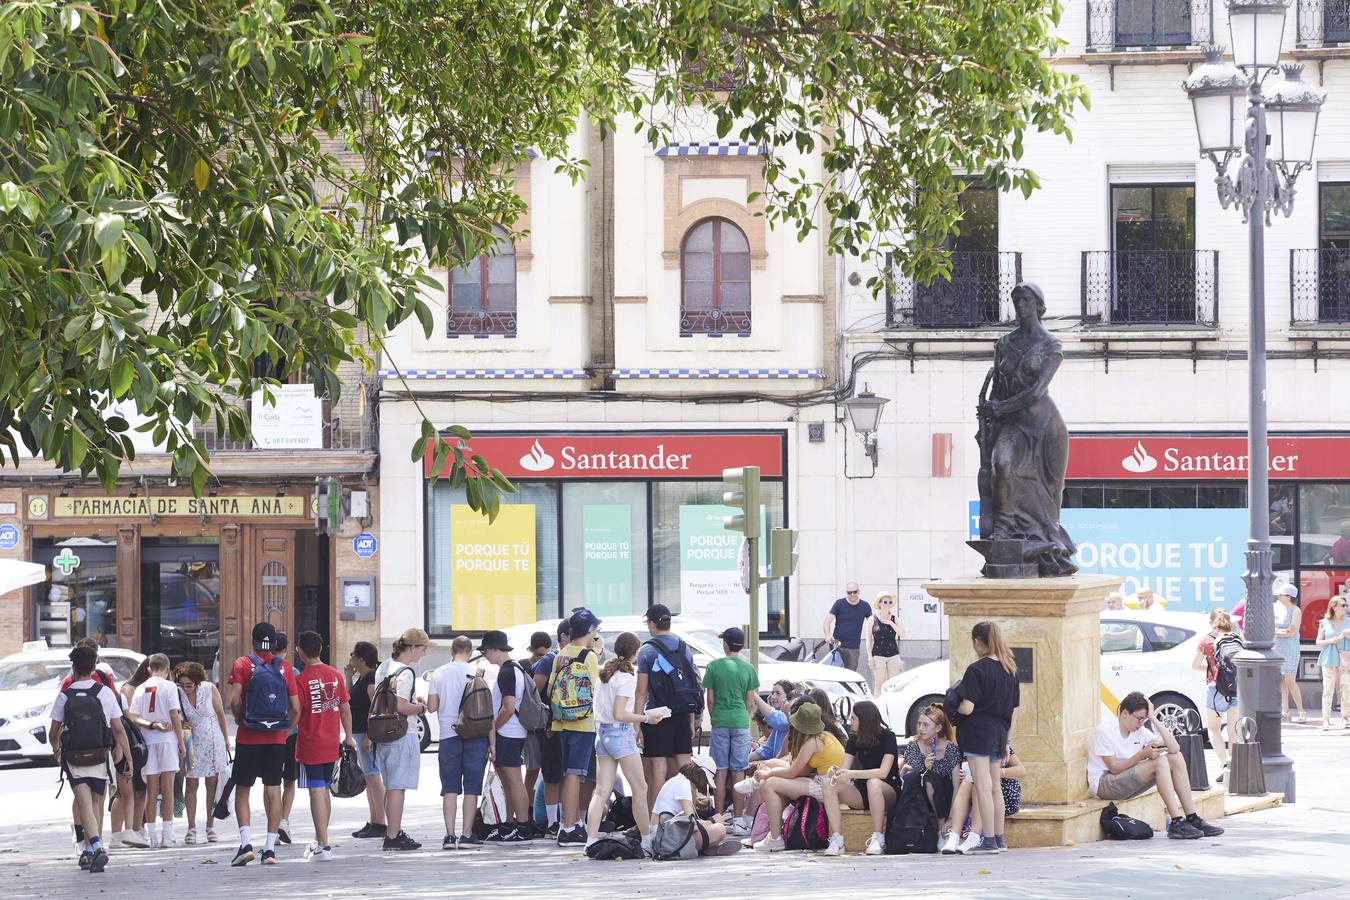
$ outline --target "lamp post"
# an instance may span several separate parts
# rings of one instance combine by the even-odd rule
[[[1209,158],[1218,170],[1217,191],[1222,207],[1238,206],[1248,227],[1250,305],[1248,343],[1249,397],[1248,494],[1250,533],[1245,556],[1247,597],[1244,627],[1247,648],[1237,656],[1239,713],[1256,721],[1267,789],[1295,800],[1295,780],[1292,761],[1282,753],[1280,655],[1274,651],[1273,575],[1270,539],[1266,378],[1264,232],[1274,212],[1292,213],[1296,178],[1311,163],[1318,116],[1326,93],[1301,81],[1301,66],[1283,66],[1284,77],[1267,80],[1278,66],[1289,0],[1227,0],[1234,62],[1223,62],[1218,48],[1206,48],[1206,60],[1183,84],[1193,106],[1201,155]]]

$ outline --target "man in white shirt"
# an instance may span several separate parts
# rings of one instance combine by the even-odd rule
[[[438,714],[440,734],[438,754],[443,813],[446,831],[442,849],[466,849],[481,846],[483,842],[474,833],[474,823],[488,757],[489,737],[465,739],[459,736],[455,726],[459,723],[461,702],[466,687],[478,671],[478,667],[468,661],[474,649],[472,640],[459,635],[451,643],[452,661],[439,667],[433,672],[428,688],[428,711]],[[457,808],[462,805],[462,812],[456,829]]]
[[[141,729],[147,746],[148,756],[143,775],[147,788],[147,824],[150,847],[170,847],[175,845],[173,830],[174,796],[174,780],[186,751],[182,725],[178,687],[168,680],[169,660],[164,654],[157,653],[149,656],[148,665],[151,677],[136,688],[129,711],[130,720]],[[154,817],[155,799],[159,796],[163,834],[157,834]]]
[[[1161,724],[1149,700],[1141,692],[1132,692],[1121,701],[1117,718],[1103,721],[1094,734],[1086,769],[1090,787],[1098,799],[1124,801],[1140,795],[1156,784],[1170,818],[1167,828],[1169,839],[1192,839],[1222,835],[1223,829],[1210,825],[1198,815],[1191,792],[1186,763],[1175,737]]]

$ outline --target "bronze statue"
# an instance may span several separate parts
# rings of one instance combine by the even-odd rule
[[[981,503],[980,540],[969,543],[987,559],[982,573],[990,577],[1068,576],[1077,570],[1071,559],[1077,548],[1059,521],[1068,457],[1068,431],[1047,390],[1063,358],[1060,342],[1043,326],[1044,294],[1038,286],[1024,282],[1014,288],[1012,296],[1019,327],[996,341],[994,363],[979,394],[977,438],[981,457],[978,485]]]

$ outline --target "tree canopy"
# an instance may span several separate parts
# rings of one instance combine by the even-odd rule
[[[0,9],[0,301],[0,442],[17,464],[18,446],[113,487],[121,464],[135,455],[125,418],[105,414],[114,400],[133,402],[146,430],[173,455],[174,471],[202,491],[211,462],[191,423],[206,420],[238,440],[248,436],[243,402],[257,387],[299,377],[336,396],[340,362],[372,359],[388,330],[413,317],[430,328],[426,267],[459,265],[491,244],[493,224],[511,225],[522,211],[508,173],[532,152],[579,179],[587,169],[568,141],[583,114],[607,130],[636,124],[656,143],[670,136],[679,108],[701,105],[723,135],[764,145],[769,218],[807,234],[824,213],[832,250],[892,254],[908,274],[930,279],[946,266],[940,240],[955,226],[962,171],[1029,194],[1037,178],[1018,163],[1027,131],[1065,132],[1083,87],[1053,67],[1055,0],[359,0],[109,0],[8,0]],[[451,454],[453,482],[467,484],[470,504],[493,515],[507,482],[484,463],[445,446],[426,420],[414,459],[434,445]],[[788,148],[822,153],[824,176],[813,178],[785,162]]]

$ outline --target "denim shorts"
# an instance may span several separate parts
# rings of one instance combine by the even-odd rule
[[[443,795],[481,795],[489,742],[487,737],[468,739],[455,737],[442,737],[439,743],[438,753],[439,771]]]
[[[597,757],[606,757],[619,760],[639,753],[633,724],[625,722],[612,724],[598,723],[596,753]]]
[[[1219,715],[1223,715],[1230,709],[1236,705],[1236,699],[1230,700],[1222,694],[1218,692],[1216,685],[1211,684],[1208,688],[1207,695],[1207,708]]]
[[[526,738],[508,737],[499,734],[496,739],[495,764],[496,768],[519,768],[523,763],[523,752]]]
[[[361,749],[366,738],[366,733],[354,733],[353,736],[357,749],[359,763],[365,776],[375,775],[379,774],[378,764],[375,753],[375,745],[371,743],[371,752],[367,753]]]
[[[713,727],[710,734],[709,753],[713,761],[715,769],[743,772],[748,766],[751,745],[749,729],[718,727]]]
[[[332,784],[335,762],[318,764],[299,764],[298,781],[298,787],[305,789],[329,788]]]
[[[595,733],[588,731],[576,731],[564,730],[560,731],[563,769],[563,774],[586,777],[589,773],[593,779],[595,752]]]

